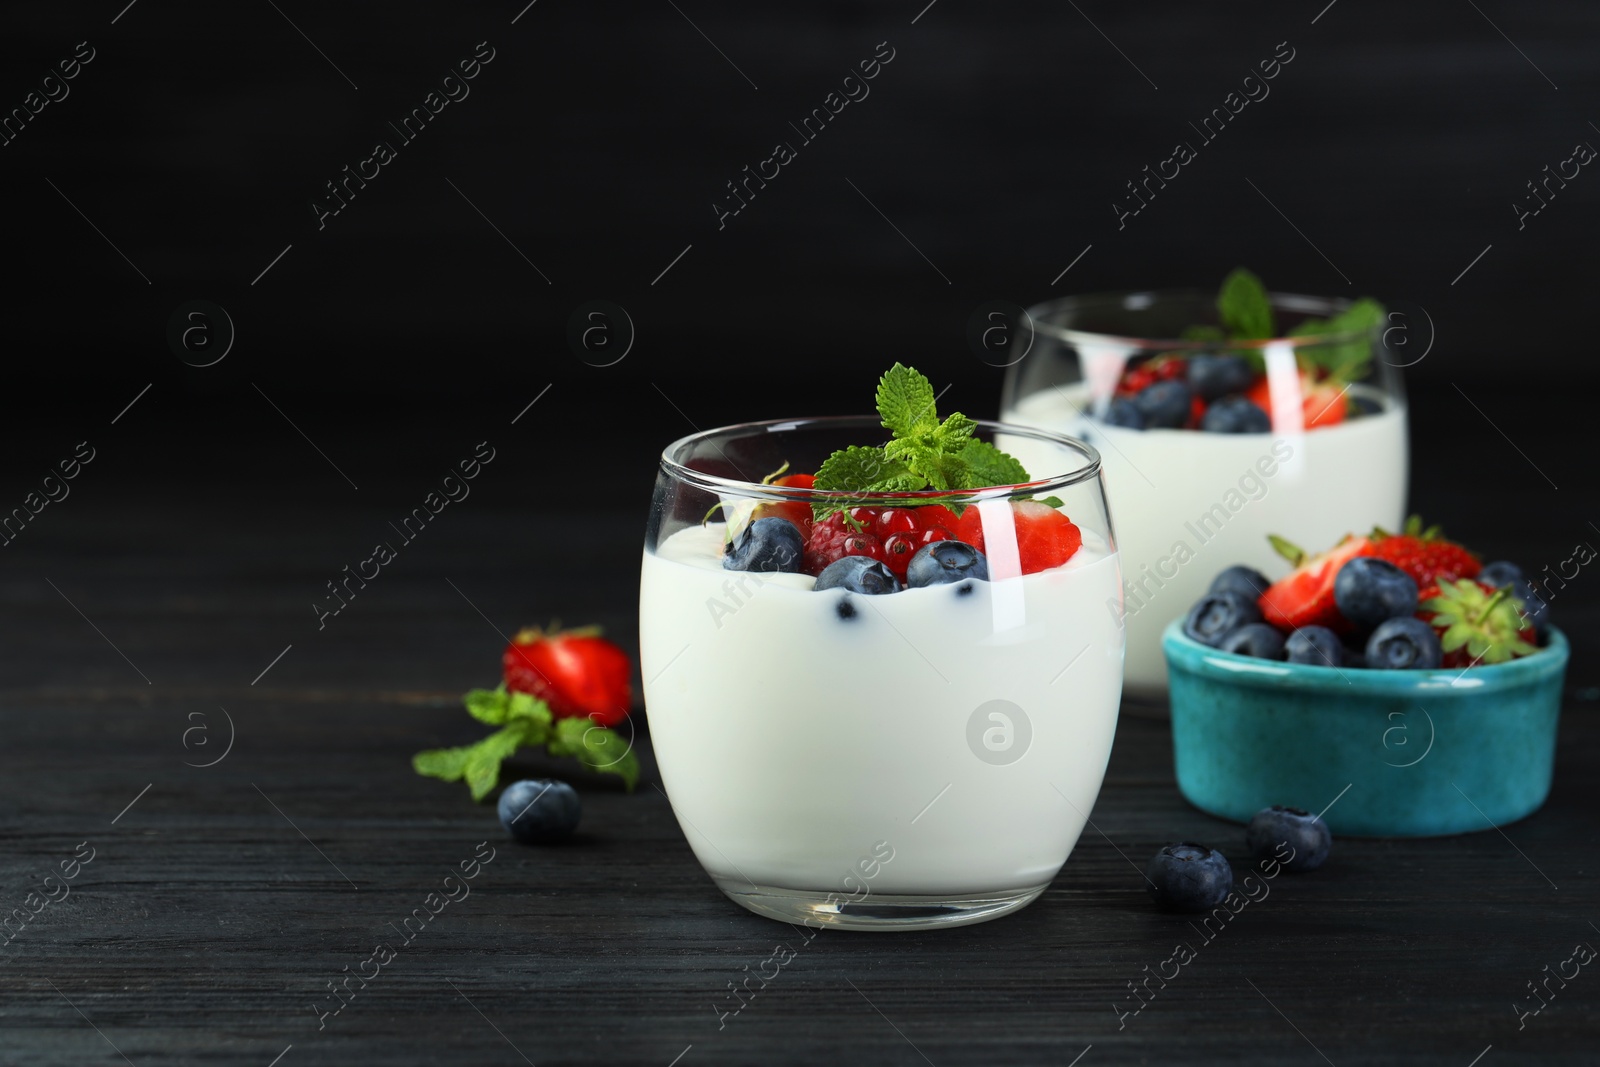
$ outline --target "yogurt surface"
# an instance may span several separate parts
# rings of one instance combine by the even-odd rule
[[[773,888],[843,892],[858,859],[880,841],[894,851],[870,885],[874,893],[954,896],[1026,889],[1048,883],[1071,851],[1095,802],[1112,744],[1121,684],[1124,633],[1105,605],[1121,595],[1117,554],[1087,529],[1083,547],[1062,567],[995,582],[968,581],[877,596],[813,590],[810,576],[726,571],[721,566],[723,526],[712,524],[680,530],[644,555],[641,585],[641,664],[653,744],[674,810],[700,862],[719,879]]]

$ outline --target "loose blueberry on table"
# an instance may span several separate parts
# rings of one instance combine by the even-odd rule
[[[1298,808],[1273,805],[1256,813],[1247,826],[1246,844],[1252,856],[1260,861],[1277,860],[1290,872],[1312,871],[1324,864],[1331,851],[1332,837],[1327,824],[1318,817]],[[1282,853],[1282,845],[1287,845],[1292,852],[1286,860]]]
[[[1159,906],[1168,910],[1184,912],[1203,912],[1217,906],[1233,891],[1233,875],[1231,867],[1221,852],[1203,845],[1185,842],[1165,846],[1150,860],[1145,871],[1148,890]]]
[[[581,804],[577,793],[568,783],[557,780],[521,780],[511,784],[501,794],[497,807],[500,821],[513,838],[524,843],[547,843],[569,837],[575,829],[581,817]]]

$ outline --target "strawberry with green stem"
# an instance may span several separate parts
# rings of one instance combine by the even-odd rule
[[[1444,667],[1461,667],[1501,663],[1537,652],[1533,629],[1527,625],[1522,601],[1514,596],[1509,585],[1498,589],[1466,578],[1442,581],[1424,590],[1417,614],[1440,634],[1440,645],[1445,654]]]

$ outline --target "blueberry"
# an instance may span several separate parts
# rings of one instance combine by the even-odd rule
[[[1344,646],[1342,666],[1346,668],[1364,669],[1369,666],[1364,649],[1355,648]]]
[[[1359,628],[1374,627],[1387,620],[1415,614],[1418,602],[1418,584],[1408,575],[1390,562],[1372,557],[1355,557],[1340,568],[1334,583],[1335,602],[1341,615]]]
[[[1298,808],[1274,806],[1257,812],[1250,821],[1246,834],[1247,847],[1256,860],[1278,860],[1287,871],[1296,872],[1315,870],[1325,862],[1331,850],[1332,838],[1328,826],[1318,817]],[[1290,859],[1284,860],[1284,851],[1292,850]]]
[[[1254,384],[1256,374],[1247,361],[1239,356],[1227,355],[1198,355],[1188,359],[1188,383],[1196,393],[1208,401],[1247,390]]]
[[[834,588],[841,588],[851,592],[872,595],[894,593],[901,590],[902,585],[885,564],[866,556],[845,556],[828,565],[818,576],[814,588],[818,591]]]
[[[1183,632],[1194,641],[1217,648],[1229,634],[1243,626],[1262,621],[1262,616],[1255,600],[1232,591],[1207,593],[1192,608],[1184,621]]]
[[[1337,634],[1323,626],[1307,626],[1296,630],[1288,638],[1285,644],[1286,658],[1289,662],[1338,668],[1346,663],[1347,653]]]
[[[1510,584],[1525,580],[1525,576],[1522,570],[1517,564],[1507,561],[1496,561],[1483,565],[1477,580],[1497,588]]]
[[[906,583],[911,588],[958,582],[968,578],[990,580],[985,556],[975,548],[960,541],[946,540],[932,543],[921,548],[907,564]]]
[[[1267,433],[1271,427],[1270,418],[1264,410],[1251,401],[1239,396],[1229,396],[1215,402],[1208,407],[1201,421],[1201,429],[1206,432],[1223,433]]]
[[[510,785],[501,793],[498,803],[499,818],[512,837],[523,843],[550,842],[569,836],[577,826],[581,812],[581,804],[577,793],[570,784],[557,780],[520,780]]]
[[[1253,568],[1241,565],[1236,565],[1223,569],[1213,580],[1207,592],[1234,591],[1253,600],[1260,598],[1271,584],[1267,578]]]
[[[1548,620],[1549,610],[1547,602],[1539,594],[1518,565],[1508,561],[1496,561],[1484,565],[1476,580],[1498,588],[1510,583],[1513,596],[1524,602],[1524,613],[1527,621],[1537,629],[1543,629]]]
[[[1251,657],[1275,660],[1285,659],[1285,639],[1276,628],[1264,622],[1245,624],[1227,635],[1218,647],[1223,651]]]
[[[1134,395],[1132,402],[1144,419],[1146,428],[1182,428],[1190,415],[1192,394],[1188,385],[1181,381],[1173,379],[1155,382]]]
[[[1363,395],[1350,395],[1349,399],[1351,413],[1358,416],[1374,415],[1379,413],[1382,409],[1380,402],[1371,397]]]
[[[1548,622],[1549,612],[1549,605],[1528,580],[1524,579],[1512,583],[1513,595],[1523,601],[1525,619],[1537,629],[1542,630]]]
[[[1201,912],[1214,908],[1231,894],[1233,886],[1233,875],[1230,865],[1220,852],[1200,844],[1180,843],[1165,846],[1155,854],[1146,868],[1147,888],[1158,904],[1169,910],[1188,912]]]
[[[1112,400],[1101,419],[1107,424],[1137,430],[1144,430],[1146,423],[1143,414],[1131,399],[1118,397]]]
[[[801,569],[803,540],[798,527],[788,520],[778,517],[765,517],[748,524],[726,547],[722,566],[727,570],[798,573]]]
[[[1427,622],[1410,616],[1392,618],[1379,625],[1368,638],[1365,650],[1367,666],[1374,669],[1430,669],[1440,667],[1442,660],[1442,651],[1437,634]]]

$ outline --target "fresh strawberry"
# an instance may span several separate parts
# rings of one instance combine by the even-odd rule
[[[1480,560],[1465,548],[1441,537],[1437,525],[1423,531],[1421,519],[1413,514],[1408,520],[1403,534],[1393,534],[1376,527],[1371,536],[1375,555],[1392,563],[1413,578],[1421,588],[1432,583],[1462,578],[1476,578],[1482,568]]]
[[[1049,505],[1038,501],[1013,501],[1012,506],[1021,571],[1024,575],[1063,565],[1082,545],[1082,532],[1068,517]],[[981,551],[985,551],[985,540],[978,506],[969,506],[964,510],[954,531],[959,539]]]
[[[616,645],[600,637],[596,627],[547,635],[535,628],[519,631],[503,653],[503,676],[507,689],[529,693],[547,702],[554,718],[588,718],[601,727],[614,727],[628,716],[631,700],[631,664],[626,654]]]
[[[1347,414],[1347,386],[1330,379],[1319,381],[1303,370],[1300,375],[1300,385],[1303,426],[1308,429],[1330,426],[1343,422]],[[1270,415],[1274,414],[1268,377],[1263,376],[1243,395]]]
[[[1535,631],[1527,624],[1523,602],[1512,595],[1508,587],[1500,589],[1469,579],[1446,579],[1423,590],[1417,616],[1430,624],[1439,634],[1444,666],[1465,668],[1482,664],[1500,663],[1536,652]]]
[[[870,508],[855,508],[851,513],[837,512],[825,520],[812,525],[802,559],[802,572],[816,577],[830,564],[848,555],[864,555],[882,562],[886,561],[882,541],[872,532],[876,519],[876,511]]]
[[[1334,582],[1339,569],[1350,559],[1374,554],[1373,546],[1367,537],[1347,536],[1330,551],[1314,556],[1307,556],[1302,550],[1279,537],[1269,536],[1274,548],[1296,568],[1287,576],[1269,586],[1257,601],[1265,620],[1285,633],[1310,625],[1323,626],[1340,633],[1350,632],[1354,627],[1338,612],[1334,594]]]
[[[808,537],[812,523],[812,510],[810,505],[803,501],[785,501],[776,503],[764,503],[757,505],[752,513],[750,521],[768,517],[780,517],[792,522],[800,531],[803,540]],[[810,489],[814,486],[814,474],[794,474],[776,478],[771,485]]]
[[[959,523],[959,517],[951,510],[942,505],[933,504],[921,506],[914,509],[919,528],[928,529],[939,527],[949,531],[954,531]]]

